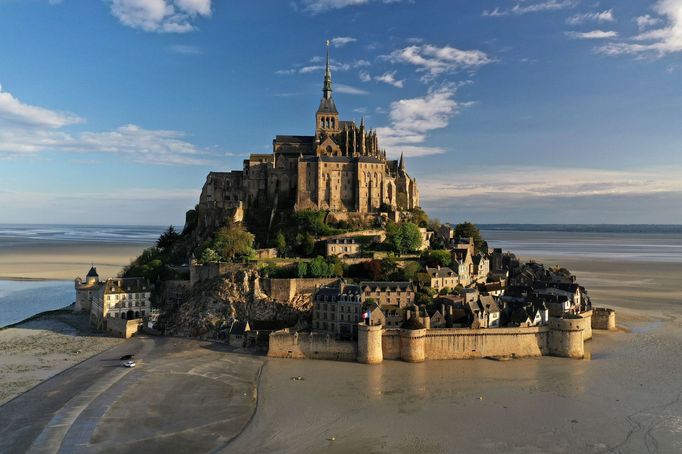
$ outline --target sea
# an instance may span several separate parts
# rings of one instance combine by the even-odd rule
[[[490,246],[513,252],[522,258],[549,258],[557,260],[575,258],[618,262],[667,263],[682,263],[682,226],[658,226],[518,225],[496,225],[482,225],[481,233]],[[5,248],[11,248],[16,252],[17,248],[70,243],[114,243],[122,245],[133,244],[152,244],[166,227],[162,226],[61,225],[0,225],[0,256]],[[18,322],[41,312],[65,307],[75,300],[73,281],[29,280],[0,280],[0,327]]]
[[[0,224],[0,256],[5,250],[15,253],[23,248],[48,248],[53,245],[101,243],[127,245],[153,244],[167,226],[123,226],[101,225],[36,225]],[[74,281],[44,280],[10,280],[0,279],[0,327],[16,323],[42,312],[64,308],[75,301]]]

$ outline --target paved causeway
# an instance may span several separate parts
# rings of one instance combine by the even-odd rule
[[[257,378],[265,358],[239,354],[222,345],[188,339],[170,338],[138,337],[86,361],[56,376],[0,407],[0,452],[66,453],[105,452],[109,453],[126,452],[164,453],[171,452],[209,452],[224,447],[246,426],[255,410]],[[122,368],[119,356],[134,353],[138,366],[133,369]]]

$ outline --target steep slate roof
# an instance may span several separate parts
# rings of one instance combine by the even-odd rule
[[[426,267],[427,272],[432,278],[437,276],[438,277],[450,277],[457,276],[457,273],[452,270],[452,269],[448,267],[444,267],[432,268]]]
[[[282,143],[303,144],[313,144],[315,137],[313,136],[291,135],[276,135],[275,139],[276,143]]]
[[[244,335],[248,329],[248,322],[246,322],[234,321],[231,326],[230,329],[229,334],[232,335]]]
[[[425,327],[421,324],[417,318],[413,316],[413,317],[402,323],[401,328],[404,329],[411,330],[415,330],[424,329]]]
[[[148,282],[143,278],[109,278],[104,284],[104,294],[110,294],[133,293],[148,292],[152,290]]]
[[[391,291],[399,289],[402,291],[413,290],[412,283],[408,281],[403,282],[391,281],[384,282],[378,281],[367,281],[360,283],[360,288],[364,289],[368,287],[372,290],[378,288],[383,291],[383,290],[390,289]]]
[[[87,273],[86,277],[98,277],[98,274],[96,270],[96,267],[92,266],[88,273]]]
[[[335,105],[335,103],[332,97],[326,98],[322,97],[318,110],[318,113],[325,113],[338,114],[338,111]]]

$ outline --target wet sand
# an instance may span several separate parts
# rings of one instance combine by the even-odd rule
[[[88,327],[87,315],[75,314],[47,315],[0,331],[0,405],[31,388],[39,383],[88,358],[121,343],[122,339],[106,337],[92,333]]]
[[[592,359],[576,360],[547,357],[499,362],[487,360],[429,361],[418,365],[389,360],[378,366],[324,361],[267,359],[259,387],[259,404],[252,424],[223,452],[436,453],[500,453],[663,453],[682,452],[682,264],[629,262],[613,263],[600,260],[537,258],[548,264],[559,263],[575,272],[589,290],[595,305],[615,307],[618,311],[618,332],[594,331],[594,338],[585,345]],[[302,381],[290,380],[300,374]]]
[[[61,244],[37,242],[35,244],[7,245],[0,244],[0,279],[16,278],[71,280],[85,275],[93,264],[97,267],[98,273],[103,277],[116,277],[118,273],[144,250],[149,245],[137,244],[91,243],[76,243],[70,242]]]

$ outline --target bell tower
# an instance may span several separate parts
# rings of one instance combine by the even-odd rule
[[[330,41],[326,40],[326,62],[324,80],[322,92],[323,96],[316,114],[316,137],[319,142],[323,141],[322,136],[326,135],[339,133],[341,129],[339,123],[339,115],[332,96],[332,84],[330,64],[329,51]]]

